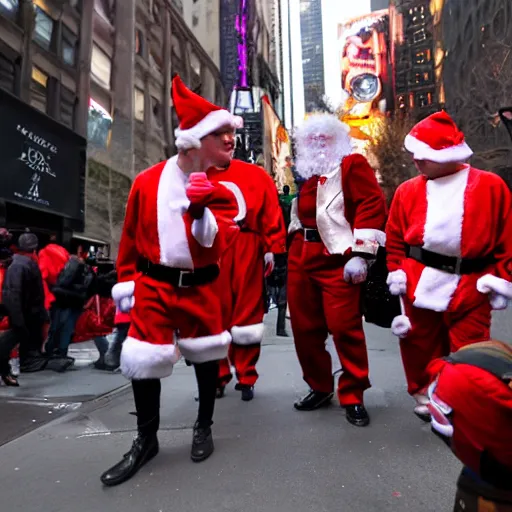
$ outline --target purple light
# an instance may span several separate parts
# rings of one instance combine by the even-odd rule
[[[237,46],[238,52],[239,68],[239,80],[238,87],[248,87],[247,53],[247,0],[240,0],[240,14],[236,16],[235,23],[235,29],[239,35],[239,42]]]

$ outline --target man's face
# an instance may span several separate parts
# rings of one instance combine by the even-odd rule
[[[453,164],[455,163],[442,164],[427,160],[414,160],[414,163],[419,173],[426,177],[430,179],[434,179],[449,175],[455,173],[463,167],[463,164]]]
[[[204,137],[201,141],[201,147],[199,150],[202,159],[209,162],[210,166],[222,168],[228,167],[233,157],[235,146],[235,131],[230,126],[226,126]]]

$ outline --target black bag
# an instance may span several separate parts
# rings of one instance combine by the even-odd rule
[[[391,295],[388,286],[386,282],[388,274],[386,262],[386,251],[384,247],[379,247],[376,260],[368,269],[368,275],[363,287],[361,297],[361,308],[366,322],[385,328],[390,328],[393,320],[397,316],[401,314],[401,310],[399,297]]]

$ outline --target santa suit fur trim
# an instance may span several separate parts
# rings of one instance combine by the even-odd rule
[[[223,333],[213,336],[193,338],[183,338],[178,340],[179,349],[184,358],[193,363],[202,363],[210,361],[214,361],[223,359],[227,356],[229,347],[231,340],[231,336],[226,330]]]
[[[246,345],[259,344],[262,342],[264,331],[264,326],[263,322],[258,324],[249,325],[245,326],[235,326],[231,329],[231,333],[233,338],[233,343],[239,345]]]

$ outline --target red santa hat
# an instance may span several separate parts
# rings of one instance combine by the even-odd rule
[[[451,163],[464,162],[470,158],[473,153],[471,149],[467,144],[463,133],[458,128],[454,121],[444,110],[431,115],[414,126],[410,133],[405,137],[405,148],[412,153],[415,160],[427,160],[439,163]]]
[[[179,127],[175,131],[175,145],[179,151],[200,147],[202,138],[210,134],[223,127],[230,127],[234,129],[243,127],[243,120],[241,117],[232,115],[229,111],[211,103],[189,89],[185,85],[179,76],[175,76],[172,82],[172,97],[177,116],[179,121]]]

